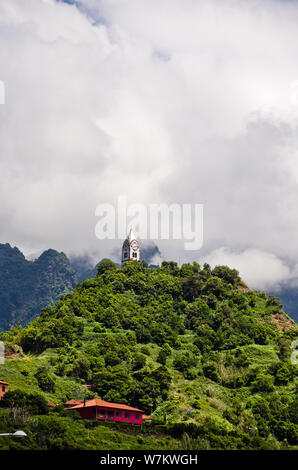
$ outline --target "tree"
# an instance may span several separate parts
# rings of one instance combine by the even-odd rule
[[[38,329],[30,326],[20,332],[19,337],[19,343],[22,347],[25,353],[36,350],[36,344],[40,335],[40,333]]]
[[[275,376],[275,384],[278,385],[286,385],[291,381],[292,381],[295,376],[295,366],[288,362],[283,362],[285,363],[279,363],[275,364],[272,368],[272,372]]]
[[[163,261],[162,264],[162,269],[170,271],[172,275],[177,276],[179,275],[180,271],[179,266],[178,268],[177,262],[172,261],[166,262],[168,261]]]
[[[123,403],[134,402],[134,398],[137,387],[136,381],[132,376],[128,374],[126,369],[120,365],[118,365],[113,367],[109,366],[101,372],[94,374],[93,381],[94,389],[104,400],[111,401],[117,401],[118,400]],[[115,398],[117,395],[117,400]]]
[[[276,297],[272,295],[269,295],[268,298],[266,305],[267,306],[271,306],[278,307],[278,309],[282,309],[282,305],[279,298]]]
[[[273,382],[273,378],[269,375],[261,374],[257,376],[255,380],[251,382],[251,385],[252,391],[257,392],[270,392],[274,390]]]
[[[239,348],[237,348],[235,354],[234,364],[238,367],[247,367],[249,364],[249,359],[246,353]]]
[[[298,444],[298,426],[293,423],[289,423],[281,420],[274,424],[274,433],[276,437],[280,440],[284,440],[285,439],[287,440],[289,444],[296,445]]]
[[[114,351],[108,350],[106,354],[105,353],[104,358],[106,366],[115,366],[121,363],[121,359],[117,353],[118,352]]]
[[[54,377],[50,374],[47,367],[42,366],[38,368],[38,369],[34,376],[37,380],[40,388],[44,391],[49,392],[54,392],[55,388],[55,381]]]
[[[294,398],[290,403],[288,407],[288,411],[290,420],[295,424],[298,425],[298,383],[296,386],[296,393]]]
[[[166,354],[166,356],[170,356],[172,352],[172,349],[168,343],[164,343],[162,346],[161,350],[165,353],[163,354]]]
[[[217,266],[212,270],[212,275],[222,279],[227,283],[234,285],[238,284],[240,281],[239,273],[236,269],[232,269],[227,266]]]
[[[197,273],[192,274],[192,275],[185,278],[182,278],[182,286],[184,299],[190,302],[197,298],[198,298],[201,293],[203,285],[203,281]]]
[[[171,398],[165,401],[164,401],[160,399],[157,404],[156,410],[152,413],[152,417],[158,419],[162,420],[165,425],[169,422],[173,422],[178,418],[179,414],[179,406],[181,403],[181,399],[180,399],[176,397],[171,397]]]
[[[280,361],[284,361],[289,359],[291,354],[291,350],[289,342],[284,338],[280,337],[278,341],[279,351],[279,357]]]
[[[178,370],[182,372],[183,372],[197,364],[197,358],[191,353],[187,351],[188,352],[179,352],[174,359],[173,363],[173,367]]]
[[[39,414],[48,414],[49,408],[47,401],[41,394],[35,393],[27,393],[22,390],[17,389],[15,390],[9,390],[0,401],[0,407],[14,409],[19,408],[25,410],[34,415]]]
[[[202,289],[202,294],[207,295],[213,294],[217,299],[221,299],[224,297],[226,290],[226,286],[224,282],[221,278],[215,277],[210,277],[205,284]]]
[[[168,343],[164,343],[158,354],[157,361],[158,362],[163,365],[165,365],[167,357],[171,355],[172,351],[172,348],[170,347]]]
[[[146,356],[140,353],[138,353],[133,356],[132,369],[133,371],[141,369],[146,366]]]
[[[89,380],[91,376],[90,363],[89,359],[85,356],[84,355],[80,355],[73,364],[72,375],[82,378],[85,380]]]
[[[167,355],[163,349],[160,349],[159,353],[157,357],[157,362],[163,365],[167,364],[166,363],[167,357]]]
[[[205,376],[213,381],[218,382],[220,381],[220,378],[217,370],[217,366],[215,362],[207,362],[207,363],[203,365],[203,372]]]
[[[117,266],[115,263],[110,260],[102,260],[97,266],[97,274],[100,275],[106,274],[108,272],[114,272],[117,270]]]

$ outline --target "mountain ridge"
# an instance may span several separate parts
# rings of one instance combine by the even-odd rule
[[[77,284],[96,275],[98,265],[102,260],[95,264],[88,255],[67,256],[63,253],[50,248],[41,253],[35,260],[27,260],[23,253],[17,248],[7,244],[0,244],[0,330],[6,330],[11,326],[19,322],[24,326],[40,313],[42,308],[53,305],[64,294],[73,290]],[[283,309],[296,323],[298,319],[298,294],[294,288],[289,288],[285,286],[278,295],[283,305]],[[161,257],[160,251],[156,245],[149,245],[142,248],[141,258],[147,262]],[[158,267],[158,265],[151,265],[151,267]],[[24,292],[21,296],[19,291]],[[117,264],[118,269],[121,264]],[[9,284],[7,289],[7,279]],[[272,292],[267,292],[268,296]]]
[[[9,243],[0,245],[0,329],[6,329],[11,325],[19,322],[24,325],[34,318],[45,307],[49,305],[54,305],[57,300],[64,294],[74,289],[78,281],[75,272],[71,267],[67,256],[52,249],[47,250],[40,255],[35,261],[28,261],[17,247],[12,248]]]

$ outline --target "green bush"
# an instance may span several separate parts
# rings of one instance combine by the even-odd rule
[[[213,381],[218,382],[220,381],[220,378],[217,370],[217,366],[216,363],[212,362],[207,362],[207,363],[203,365],[203,372],[205,376],[206,377]]]
[[[273,378],[269,375],[262,374],[257,376],[255,380],[251,382],[251,388],[253,392],[272,392],[274,389],[273,382],[274,384]]]
[[[0,407],[5,408],[16,409],[14,408],[26,409],[31,415],[42,414],[44,415],[49,413],[49,407],[45,398],[41,395],[37,393],[27,393],[22,390],[17,389],[15,390],[9,390],[0,401]]]
[[[54,375],[51,375],[46,367],[40,367],[37,371],[34,376],[36,378],[40,388],[44,391],[49,392],[54,392],[55,388],[55,380],[53,376]]]

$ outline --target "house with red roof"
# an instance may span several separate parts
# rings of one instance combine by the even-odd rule
[[[85,401],[81,400],[72,399],[68,401],[63,404],[63,407],[66,408],[70,408],[74,406],[82,404]]]
[[[2,399],[5,394],[8,390],[8,385],[10,385],[6,382],[2,380],[0,380],[0,400]]]
[[[66,409],[75,410],[79,412],[83,419],[96,419],[106,421],[123,422],[137,424],[142,424],[143,422],[144,411],[124,404],[122,404],[107,402],[97,398],[84,402],[77,405],[72,406],[68,406]]]
[[[148,422],[153,421],[153,418],[149,416],[144,414],[143,417],[143,423],[144,421]]]

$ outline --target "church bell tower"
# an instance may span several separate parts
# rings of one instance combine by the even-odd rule
[[[122,246],[122,263],[123,263],[131,261],[139,261],[140,259],[140,245],[133,232],[131,228],[130,231]]]

